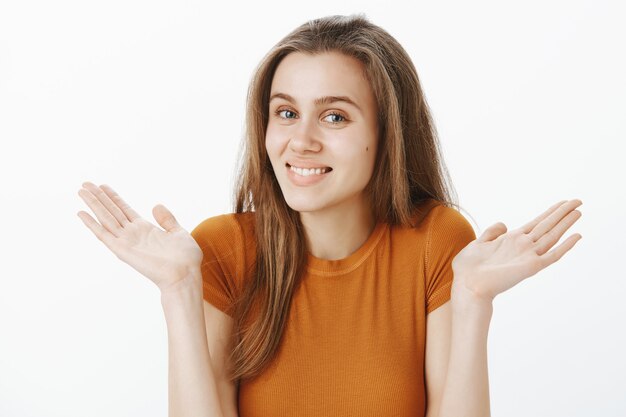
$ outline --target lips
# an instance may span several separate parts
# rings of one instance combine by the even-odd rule
[[[286,166],[287,168],[291,168],[293,166],[294,168],[307,169],[325,169],[327,173],[328,172],[332,171],[332,168],[327,166],[315,164],[307,163],[294,163],[293,165],[288,162],[287,161]]]
[[[329,167],[318,167],[304,168],[293,165],[289,165],[287,162],[286,167],[288,172],[292,172],[296,173],[300,176],[308,177],[309,176],[314,175],[318,176],[328,174],[333,170]]]
[[[330,171],[326,171],[327,167],[307,168],[299,168],[286,164],[285,166],[286,172],[286,176],[291,183],[292,184],[297,187],[305,187],[314,186],[322,182],[331,175]],[[331,170],[329,166],[327,170]]]

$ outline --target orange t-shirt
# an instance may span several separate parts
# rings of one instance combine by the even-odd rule
[[[361,247],[343,260],[325,260],[309,255],[305,276],[295,292],[280,348],[269,366],[255,378],[240,382],[238,397],[239,417],[373,416],[424,417],[426,409],[426,399],[424,365],[426,328],[426,315],[449,300],[453,274],[451,263],[455,255],[476,237],[472,226],[458,211],[429,200],[420,207],[421,222],[416,228],[402,227],[379,223]],[[231,317],[230,305],[250,276],[255,259],[254,212],[224,214],[206,219],[191,232],[205,254],[202,265],[204,299]]]

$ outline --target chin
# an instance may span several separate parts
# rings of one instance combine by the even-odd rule
[[[297,212],[310,212],[317,211],[325,207],[317,202],[308,201],[310,202],[297,201],[293,201],[287,200],[287,205],[293,210]]]
[[[318,211],[327,207],[329,202],[318,199],[320,198],[313,196],[299,195],[297,196],[284,196],[287,204],[291,209],[297,212],[309,212]]]

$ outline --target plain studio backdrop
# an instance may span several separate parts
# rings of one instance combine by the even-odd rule
[[[167,416],[167,333],[158,289],[151,281],[117,259],[77,217],[79,209],[93,214],[77,193],[84,181],[109,184],[147,220],[157,224],[150,211],[158,202],[166,205],[189,232],[205,218],[231,211],[234,171],[244,123],[244,104],[250,76],[260,59],[279,39],[307,20],[332,14],[361,13],[391,33],[405,47],[415,64],[438,130],[446,162],[466,216],[478,233],[499,220],[514,229],[562,199],[581,198],[583,217],[565,236],[578,232],[584,238],[558,262],[495,298],[488,345],[491,402],[493,416],[625,416],[626,408],[624,240],[626,104],[625,13],[620,1],[440,2],[263,2],[139,1],[6,1],[0,4],[0,180],[1,191],[0,336],[0,416]]]

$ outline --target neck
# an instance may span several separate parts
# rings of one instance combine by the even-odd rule
[[[320,259],[335,260],[346,258],[360,248],[374,230],[376,224],[369,204],[362,201],[356,203],[327,208],[322,211],[306,212],[301,212],[300,216],[304,229],[310,254]]]

